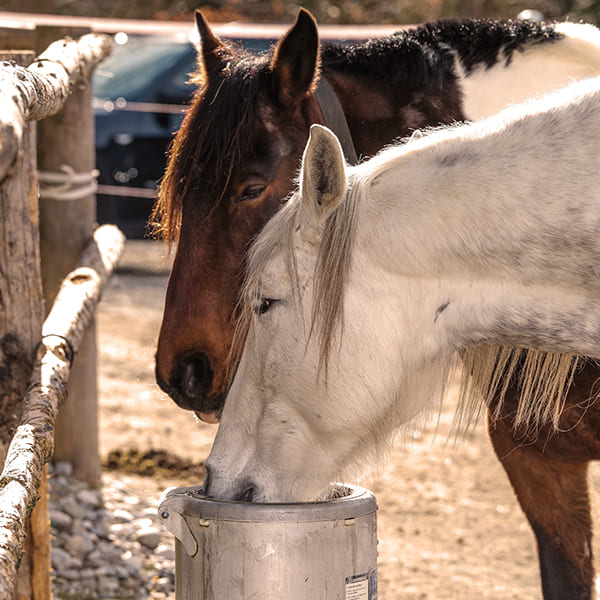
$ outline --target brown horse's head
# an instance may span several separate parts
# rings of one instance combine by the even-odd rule
[[[342,107],[354,146],[362,156],[370,156],[395,139],[427,125],[453,122],[464,118],[456,68],[456,53],[445,40],[457,25],[433,25],[358,44],[320,44],[316,23],[309,13],[301,9],[293,26],[270,53],[256,57],[216,37],[198,12],[197,23],[201,40],[197,78],[199,89],[170,151],[168,166],[154,214],[159,232],[178,245],[169,284],[156,357],[156,376],[161,387],[182,407],[196,411],[204,420],[216,420],[222,407],[233,369],[239,357],[231,350],[238,293],[244,274],[244,257],[251,241],[287,198],[299,167],[311,124],[325,121],[315,94],[321,66]],[[487,58],[489,31],[498,29],[492,22],[484,27],[479,45]],[[472,38],[461,24],[458,39]],[[471,60],[472,48],[467,43],[462,53]]]
[[[279,207],[290,191],[308,135],[310,124],[322,118],[313,94],[319,67],[319,40],[315,21],[308,12],[301,10],[295,23],[269,55],[256,57],[218,39],[198,11],[196,18],[201,40],[197,78],[199,89],[171,148],[168,165],[154,214],[159,232],[168,240],[178,244],[167,291],[165,307],[156,356],[156,376],[159,384],[180,407],[193,410],[207,420],[215,419],[222,407],[231,373],[230,365],[236,363],[238,356],[230,356],[234,325],[235,309],[244,273],[244,257],[250,242]]]

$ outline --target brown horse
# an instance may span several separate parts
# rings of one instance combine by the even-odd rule
[[[348,142],[344,148],[349,159],[354,151],[361,157],[373,155],[382,147],[421,128],[489,115],[505,104],[528,98],[532,93],[600,72],[600,47],[597,30],[589,26],[568,24],[542,25],[521,21],[466,21],[429,24],[380,39],[352,45],[320,44],[316,24],[308,12],[301,9],[294,25],[269,54],[256,57],[215,37],[200,13],[196,14],[201,43],[197,76],[198,91],[170,151],[169,163],[154,215],[159,233],[177,245],[156,356],[156,380],[181,408],[193,410],[206,421],[218,421],[237,357],[230,355],[236,304],[244,273],[244,257],[249,243],[286,199],[296,175],[311,123],[326,123]],[[577,375],[563,415],[566,432],[530,440],[518,434],[511,421],[518,391],[510,387],[501,417],[490,425],[491,439],[537,537],[545,599],[591,598],[594,574],[590,547],[591,527],[586,473],[587,463],[600,452],[592,409],[582,411],[599,371],[591,364]],[[333,106],[326,99],[327,95],[335,97]]]

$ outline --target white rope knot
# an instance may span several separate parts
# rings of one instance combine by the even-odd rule
[[[95,169],[90,172],[78,173],[71,167],[67,165],[61,165],[61,172],[38,171],[39,185],[39,196],[41,200],[74,201],[82,199],[96,192],[97,186],[97,179],[99,172]]]

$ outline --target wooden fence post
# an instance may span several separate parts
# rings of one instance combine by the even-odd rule
[[[72,462],[75,477],[93,486],[99,485],[101,473],[98,423],[96,326],[95,321],[89,329],[74,363],[69,384],[69,394],[57,421],[54,460]],[[75,267],[83,250],[92,236],[96,218],[95,192],[89,192],[74,200],[64,200],[45,197],[43,187],[40,194],[40,228],[43,288],[47,311],[51,306],[63,277]],[[61,173],[66,168],[77,174],[91,174],[95,166],[95,151],[91,77],[76,86],[61,112],[38,123],[38,167],[40,172]],[[59,27],[38,27],[36,31],[36,52],[40,52],[52,41],[68,36],[75,38],[89,32],[88,30]]]
[[[42,327],[42,341],[39,346],[20,421],[9,446],[4,468],[0,474],[0,599],[7,600],[14,598],[17,565],[23,554],[24,543],[31,533],[25,529],[26,517],[37,496],[44,493],[38,486],[43,469],[53,453],[55,423],[57,415],[65,399],[73,355],[78,352],[87,328],[93,319],[97,303],[123,249],[124,235],[114,226],[106,225],[97,229],[91,242],[82,255],[78,267],[65,278],[53,306]],[[27,578],[23,586],[20,569],[17,585],[18,600],[49,600],[51,596],[49,577],[50,536],[44,541],[37,541],[34,534],[32,557],[24,556],[20,567],[25,566]],[[46,570],[31,562],[31,557],[39,559],[48,558]],[[36,573],[46,580],[46,590],[35,579]],[[32,515],[32,520],[38,509],[39,503]]]
[[[43,306],[40,270],[36,162],[36,123],[29,123],[23,137],[23,147],[11,169],[4,179],[0,179],[0,265],[2,272],[0,279],[0,397],[2,408],[0,415],[0,466],[4,463],[5,451],[15,426],[20,417],[21,402],[29,380],[43,321]],[[14,61],[26,67],[33,60],[33,52],[1,52],[0,61]]]
[[[21,413],[22,400],[28,385],[41,333],[44,313],[39,250],[39,222],[36,167],[36,122],[30,122],[23,137],[23,146],[12,169],[0,184],[0,263],[3,273],[0,283],[0,397],[2,405],[0,416],[0,465],[4,464],[5,454],[12,432],[18,423]],[[28,523],[25,557],[21,564],[17,584],[17,599],[38,599],[51,597],[50,582],[50,542],[47,497],[47,493],[35,510],[35,523]],[[0,55],[0,60],[13,60],[23,66],[29,65],[34,57],[33,52],[7,52]],[[43,559],[33,549],[37,539]],[[43,472],[41,486],[45,486]]]

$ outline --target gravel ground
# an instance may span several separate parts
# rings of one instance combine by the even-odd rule
[[[50,480],[51,492],[50,515],[53,539],[52,554],[53,593],[55,598],[74,600],[93,599],[146,600],[162,600],[174,596],[175,564],[174,537],[158,522],[156,497],[140,494],[122,474],[104,473],[101,489],[94,490],[72,477],[70,463],[58,463],[52,468]]]

